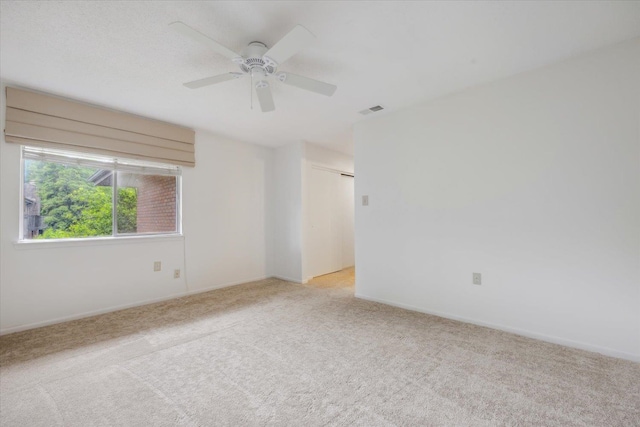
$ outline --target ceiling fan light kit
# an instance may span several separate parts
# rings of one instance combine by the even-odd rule
[[[282,83],[327,96],[332,96],[338,88],[334,85],[287,72],[277,72],[278,67],[309,44],[316,37],[303,26],[298,25],[273,46],[269,50],[264,43],[257,41],[250,42],[240,55],[196,30],[181,22],[175,22],[169,25],[174,30],[196,41],[206,45],[219,54],[225,56],[239,66],[241,72],[231,72],[190,82],[183,84],[188,88],[195,89],[243,77],[248,74],[252,79],[256,79],[255,90],[262,112],[274,111],[275,108],[268,79],[272,76]]]

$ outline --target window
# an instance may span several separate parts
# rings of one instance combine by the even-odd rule
[[[98,237],[117,237],[121,236],[180,233],[180,189],[181,169],[177,166],[127,159],[113,158],[40,148],[22,147],[23,170],[22,181],[22,240]]]

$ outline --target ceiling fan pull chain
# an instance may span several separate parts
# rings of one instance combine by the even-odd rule
[[[250,105],[251,111],[253,108],[252,98],[253,92],[253,73],[249,73],[251,74],[250,79],[251,79],[250,90],[250,98],[251,100]]]

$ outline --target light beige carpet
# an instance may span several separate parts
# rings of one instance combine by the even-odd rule
[[[231,426],[254,425],[309,426],[329,425],[568,426],[640,426],[640,365],[467,324],[355,299],[350,285],[352,270],[320,278],[307,287],[273,279],[252,283],[190,297],[0,337],[0,426]]]

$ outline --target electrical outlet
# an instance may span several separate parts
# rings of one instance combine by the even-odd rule
[[[159,261],[155,261],[154,264],[154,272],[161,271],[161,262]]]
[[[176,279],[180,278],[180,269],[175,269],[174,272],[174,279]]]
[[[473,277],[472,281],[474,285],[481,285],[481,274],[479,273],[473,273]]]
[[[368,206],[369,204],[369,196],[367,195],[363,195],[362,198],[362,205],[364,206]]]

